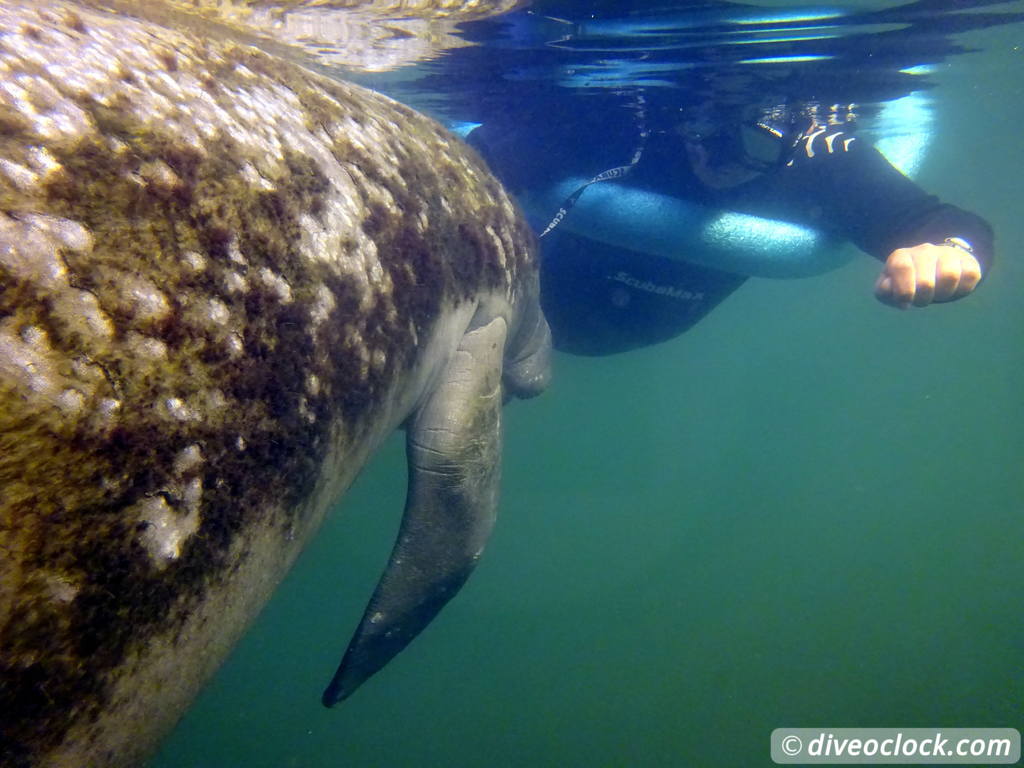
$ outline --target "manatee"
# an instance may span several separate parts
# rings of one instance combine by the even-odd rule
[[[409,471],[407,505],[393,554],[323,701],[330,705],[346,697],[404,647],[460,588],[479,558],[495,519],[501,446],[501,407],[506,398],[536,395],[548,382],[550,336],[539,307],[535,240],[512,201],[474,153],[433,121],[374,92],[323,77],[244,44],[64,2],[31,0],[0,5],[0,764],[7,766],[130,766],[149,756],[267,599],[311,534],[385,437],[397,428],[406,429]]]

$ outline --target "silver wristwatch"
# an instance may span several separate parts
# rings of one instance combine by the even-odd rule
[[[962,238],[958,237],[948,237],[944,239],[943,244],[963,250],[969,254],[973,255],[973,248],[969,242]]]

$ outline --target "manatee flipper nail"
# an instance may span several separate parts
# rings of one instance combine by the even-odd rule
[[[439,385],[410,421],[407,438],[409,477],[406,505],[398,536],[388,563],[338,669],[321,699],[328,708],[351,695],[362,683],[383,667],[424,629],[448,601],[458,592],[476,565],[495,522],[500,473],[502,388],[501,378],[507,326],[500,317],[467,332],[443,373]]]

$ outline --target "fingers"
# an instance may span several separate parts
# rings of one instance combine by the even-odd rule
[[[951,295],[948,300],[956,300],[974,291],[982,277],[980,264],[976,258],[972,255],[961,252],[962,256],[960,263],[961,269],[961,276],[957,287]],[[952,250],[961,250],[955,248]]]
[[[893,297],[892,279],[884,269],[876,281],[875,288],[875,294],[877,299],[883,303],[892,306],[900,308],[905,308],[905,306],[901,306]]]
[[[935,261],[932,301],[948,301],[954,297],[962,279],[963,269],[959,254],[948,254],[944,251],[960,251],[956,248],[935,249],[940,252]]]
[[[912,249],[897,249],[890,254],[880,279],[876,286],[876,294],[881,302],[903,309],[909,307],[914,301],[917,290],[917,267]],[[930,292],[934,291],[933,284]]]
[[[877,298],[884,303],[904,309],[910,306],[926,306],[932,303],[956,300],[972,292],[981,278],[980,265],[973,255],[962,249],[950,246],[926,243],[910,248],[897,249],[891,253],[881,274],[876,282],[875,291]]]

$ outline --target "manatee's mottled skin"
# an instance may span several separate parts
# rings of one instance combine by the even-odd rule
[[[385,435],[416,412],[468,327],[497,318],[505,344],[505,378],[527,394],[542,387],[547,372],[527,359],[546,328],[539,314],[532,238],[504,192],[472,154],[433,122],[377,94],[319,77],[256,50],[57,2],[0,4],[0,765],[97,766],[136,764],[172,724],[262,604],[317,524]]]

